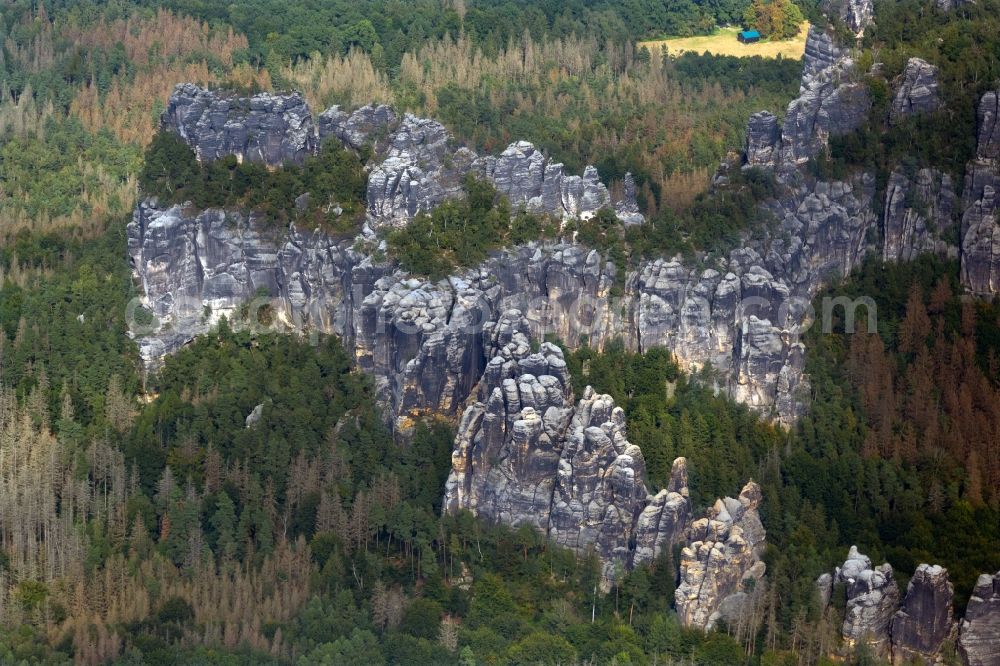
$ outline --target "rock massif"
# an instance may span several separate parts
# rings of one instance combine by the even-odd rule
[[[919,58],[910,58],[905,68],[890,110],[890,120],[896,122],[905,117],[912,115],[932,112],[941,108],[942,104],[939,93],[938,72],[936,67]]]
[[[153,363],[225,315],[229,316],[262,293],[270,294],[277,321],[292,330],[336,332],[355,348],[359,366],[372,372],[396,422],[405,426],[412,416],[433,411],[456,415],[490,359],[482,344],[482,325],[514,307],[523,311],[536,340],[548,332],[572,343],[584,336],[597,348],[616,336],[637,351],[661,345],[671,349],[689,371],[710,364],[719,371],[721,388],[781,423],[791,423],[801,411],[806,384],[798,326],[812,296],[830,278],[848,273],[866,254],[874,222],[874,179],[863,175],[846,182],[813,182],[798,175],[782,137],[787,135],[796,155],[842,121],[842,105],[829,106],[820,124],[779,134],[776,120],[763,129],[761,161],[769,148],[790,192],[770,206],[779,224],[771,237],[695,267],[678,259],[658,259],[627,275],[618,300],[610,299],[617,272],[600,254],[571,244],[532,245],[505,251],[482,266],[436,284],[410,277],[351,245],[301,230],[270,230],[264,222],[236,211],[198,211],[146,201],[138,207],[128,230],[131,259],[144,288],[145,302],[163,324],[139,341],[144,358]],[[514,143],[500,155],[482,157],[459,147],[439,122],[397,114],[387,106],[367,106],[349,114],[335,107],[319,115],[313,139],[282,138],[285,110],[266,122],[253,104],[182,85],[164,118],[165,126],[186,139],[206,159],[230,148],[247,159],[267,159],[244,145],[296,145],[292,160],[333,136],[352,149],[368,144],[375,148],[368,185],[368,228],[404,224],[414,214],[459,193],[465,172],[491,179],[516,205],[561,217],[585,216],[609,204],[626,223],[641,222],[630,177],[625,179],[623,200],[614,202],[592,168],[579,177],[569,175],[526,142]],[[824,33],[813,32],[804,70],[803,97],[812,95],[811,81],[833,81],[846,66],[845,55]],[[241,116],[232,112],[229,129],[202,120],[210,108],[249,109],[254,121],[236,132]],[[300,108],[294,96],[273,109]]]
[[[751,480],[742,490],[738,498],[725,498],[717,500],[706,516],[693,522],[689,531],[689,544],[681,551],[680,568],[680,583],[676,591],[676,608],[682,624],[710,629],[722,618],[732,622],[748,604],[749,595],[765,573],[765,565],[760,559],[765,543],[765,532],[758,513],[758,507],[762,498],[760,487]]]
[[[1000,228],[997,217],[997,193],[1000,188],[1000,92],[988,92],[981,99],[978,110],[978,136],[976,157],[967,165],[964,191],[962,199],[961,246],[962,258],[961,274],[963,285],[975,294],[992,295],[1000,291]]]
[[[212,91],[188,83],[177,86],[163,114],[163,126],[175,132],[194,149],[198,159],[210,161],[227,155],[234,155],[240,160],[259,161],[271,166],[299,162],[316,149],[317,143],[312,114],[301,94],[281,95],[262,93],[249,98]]]
[[[863,643],[883,657],[890,658],[894,664],[939,664],[944,644],[953,641],[957,634],[957,626],[953,616],[954,589],[946,569],[938,565],[920,564],[910,580],[902,600],[891,566],[887,563],[874,567],[871,559],[852,546],[844,563],[832,574],[824,574],[816,582],[823,608],[830,603],[835,584],[842,582],[845,596],[845,615],[841,631],[846,647],[852,650]],[[990,633],[1000,618],[1000,607],[982,613],[986,621],[970,631],[977,650],[998,650],[997,635]],[[966,666],[977,663],[964,658]],[[972,600],[970,610],[977,604]],[[981,583],[989,576],[979,579]]]
[[[681,540],[690,512],[684,459],[675,460],[670,486],[653,497],[646,491],[643,452],[627,440],[624,415],[610,396],[599,394],[588,386],[575,401],[561,350],[548,342],[532,354],[524,317],[515,309],[489,327],[488,344],[495,352],[479,387],[479,400],[466,409],[461,419],[444,501],[444,511],[470,510],[483,519],[513,526],[530,525],[556,543],[582,554],[593,548],[603,564],[605,581],[614,581],[616,567],[628,567],[651,559]]]
[[[958,643],[959,652],[966,666],[1000,666],[1000,571],[993,575],[985,574],[980,576],[969,602],[960,630],[960,637]]]
[[[890,623],[899,605],[899,591],[893,576],[893,569],[887,562],[874,568],[869,557],[860,553],[853,545],[845,562],[836,572],[835,581],[844,583],[846,587],[847,602],[842,631],[842,635],[847,645],[852,647],[862,642],[869,644],[880,653],[889,654],[889,631]]]
[[[901,607],[893,616],[890,627],[893,661],[900,664],[913,663],[933,664],[944,642],[955,629],[952,606],[954,591],[946,569],[936,565],[920,564],[910,581]]]

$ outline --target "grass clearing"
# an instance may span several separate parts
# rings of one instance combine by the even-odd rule
[[[779,41],[763,41],[753,44],[741,44],[737,38],[740,28],[736,27],[720,28],[710,35],[673,38],[640,42],[638,46],[650,49],[652,53],[656,53],[665,45],[670,55],[679,55],[685,52],[708,53],[715,55],[746,57],[760,56],[766,58],[776,58],[780,55],[783,58],[799,59],[803,57],[809,26],[809,22],[804,22],[799,34],[792,39]]]

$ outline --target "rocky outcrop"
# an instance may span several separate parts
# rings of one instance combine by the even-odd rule
[[[429,211],[444,201],[461,196],[463,179],[470,173],[493,183],[499,193],[507,197],[514,209],[566,219],[588,218],[603,208],[613,208],[626,224],[638,224],[644,221],[635,199],[635,186],[630,174],[625,177],[622,200],[614,202],[594,167],[588,165],[581,176],[567,174],[562,164],[549,159],[530,142],[522,141],[513,143],[498,156],[479,156],[467,148],[454,146],[454,139],[440,123],[407,114],[390,136],[384,160],[373,168],[369,178],[367,198],[370,227],[404,225],[418,213]],[[352,120],[359,112],[345,119],[339,116],[334,131],[337,136],[346,135],[350,146],[356,144],[359,137],[369,138],[371,131],[350,131],[351,127],[365,129],[372,125],[390,127],[389,120],[379,125],[370,119],[375,113],[369,110],[364,112],[360,121]]]
[[[487,328],[486,340],[496,354],[488,364],[479,388],[479,400],[466,409],[461,419],[444,500],[444,511],[470,510],[482,519],[511,526],[530,525],[555,543],[581,554],[593,549],[602,562],[605,585],[616,579],[616,570],[653,559],[680,539],[690,511],[683,458],[675,462],[670,486],[651,498],[646,490],[644,463],[641,450],[627,441],[624,414],[611,398],[587,387],[576,402],[560,348],[545,342],[537,352],[532,354],[523,315],[515,309]]]
[[[367,196],[369,223],[373,228],[388,225],[403,226],[419,212],[429,211],[444,201],[461,196],[462,178],[471,168],[476,155],[467,149],[454,150],[451,145],[451,136],[440,122],[406,114],[389,141],[389,150],[383,161],[373,168],[369,176]]]
[[[873,0],[824,0],[821,6],[827,14],[838,19],[859,38],[863,35],[865,30],[872,21],[874,13]]]
[[[621,195],[618,199],[613,201],[614,209],[617,216],[626,226],[638,225],[644,223],[645,219],[640,210],[637,198],[637,187],[633,175],[628,171],[623,178]]]
[[[992,295],[1000,291],[1000,229],[997,218],[997,194],[1000,189],[1000,92],[988,92],[981,99],[978,110],[978,140],[976,157],[967,165],[963,197],[962,236],[961,246],[962,260],[961,276],[963,285],[974,294]]]
[[[935,5],[939,11],[946,12],[954,10],[968,4],[974,4],[974,0],[935,0]]]
[[[359,150],[369,144],[376,153],[382,153],[387,149],[386,142],[398,126],[400,120],[394,109],[386,105],[366,105],[349,114],[336,105],[319,115],[317,124],[319,137],[321,142],[330,136],[336,137],[342,144],[355,150]]]
[[[867,118],[871,103],[865,86],[850,80],[855,66],[847,49],[840,46],[829,32],[812,26],[807,36],[799,94],[787,107],[784,123],[780,127],[774,114],[764,111],[752,115],[747,126],[746,165],[775,168],[780,175],[792,172],[826,149],[830,137],[851,132],[861,125]]]
[[[958,258],[958,249],[956,242],[958,231],[955,216],[959,206],[950,175],[934,169],[921,169],[913,175],[900,168],[893,171],[887,183],[883,223],[883,259],[890,262],[915,260],[920,254],[930,253],[941,257]]]
[[[942,104],[939,92],[938,68],[919,58],[910,58],[901,77],[890,111],[890,121],[895,123],[906,117],[918,114],[933,112],[941,108]]]
[[[944,641],[954,630],[952,603],[954,591],[946,569],[936,565],[920,564],[910,581],[901,607],[892,618],[890,626],[893,662],[899,664],[923,663],[929,665],[934,663]]]
[[[232,320],[250,301],[260,298],[277,313],[273,324],[283,330],[337,333],[354,349],[358,366],[372,374],[392,416],[404,427],[410,417],[430,411],[455,415],[469,395],[490,356],[481,342],[483,325],[511,307],[523,311],[533,340],[553,335],[574,345],[584,338],[597,349],[618,336],[634,351],[662,347],[671,349],[686,369],[696,370],[710,364],[718,371],[721,388],[777,420],[790,423],[801,409],[803,349],[795,329],[809,298],[797,296],[800,289],[766,268],[770,261],[750,249],[741,249],[707,267],[694,269],[678,259],[658,259],[628,275],[618,298],[611,298],[617,272],[599,253],[573,244],[538,244],[505,251],[482,266],[437,283],[408,276],[344,241],[337,242],[321,234],[270,228],[265,220],[221,210],[196,211],[177,206],[161,208],[151,201],[138,206],[127,231],[132,264],[143,287],[143,303],[156,315],[159,323],[137,338],[143,358],[151,365],[224,317]],[[816,217],[805,208],[789,216],[789,224],[811,226],[816,237],[798,245],[796,253],[830,252],[824,225],[840,224],[838,216]],[[777,270],[788,258],[779,253],[772,257]],[[817,264],[816,258],[802,258],[801,266]]]
[[[870,107],[867,86],[851,81],[848,75],[854,70],[854,64],[847,51],[839,46],[828,32],[812,26],[807,39],[804,60],[804,70],[799,96],[789,104],[782,129],[780,142],[781,158],[779,165],[793,168],[804,163],[826,148],[829,137],[848,133],[860,126],[867,118]]]
[[[683,541],[691,512],[691,507],[689,498],[687,464],[684,457],[674,460],[668,485],[656,493],[648,502],[636,521],[634,531],[635,548],[631,560],[633,566],[654,561],[668,553],[672,546]]]
[[[622,198],[614,202],[594,167],[587,166],[581,176],[567,174],[562,164],[549,159],[528,142],[515,142],[498,156],[480,156],[467,148],[458,146],[446,128],[437,121],[404,114],[401,119],[394,109],[384,105],[367,105],[348,114],[337,105],[321,113],[316,123],[301,93],[279,95],[263,93],[249,97],[207,89],[189,83],[177,85],[160,120],[163,127],[185,139],[200,160],[208,161],[229,155],[274,166],[301,161],[330,137],[357,151],[366,145],[374,149],[366,196],[369,228],[404,225],[418,213],[429,211],[446,200],[462,196],[463,178],[470,173],[489,180],[518,208],[563,219],[587,218],[606,206],[616,211],[627,225],[644,222],[635,199],[635,185],[630,175],[625,178]]]
[[[279,95],[262,93],[246,98],[200,88],[193,84],[178,84],[171,96],[162,117],[163,126],[179,135],[192,147],[199,160],[209,161],[228,155],[234,155],[240,160],[261,162],[270,166],[299,162],[316,150],[317,143],[311,110],[301,94]]]
[[[958,649],[965,666],[997,666],[1000,662],[1000,571],[993,575],[985,574],[980,576],[968,604],[964,618],[961,624]]]
[[[352,309],[342,305],[351,302],[354,272],[360,274],[362,291],[381,273],[371,260],[351,250],[349,242],[334,242],[325,234],[278,229],[257,215],[214,209],[199,211],[177,206],[159,207],[153,199],[138,205],[127,228],[129,258],[143,291],[142,304],[155,316],[153,321],[134,330],[141,355],[147,365],[153,365],[197,335],[206,332],[224,316],[231,321],[258,296],[278,312],[273,325],[292,332],[310,330],[334,332],[353,340]]]
[[[749,166],[775,166],[778,155],[777,150],[780,138],[780,129],[777,117],[772,113],[764,111],[752,114],[747,124],[746,155],[746,161]]]
[[[751,481],[745,486],[737,499],[727,498],[717,500],[706,516],[693,522],[689,532],[689,545],[682,549],[680,563],[680,583],[675,593],[677,613],[683,626],[711,629],[724,614],[732,616],[735,609],[745,604],[747,596],[764,574],[764,564],[760,559],[765,543],[765,532],[757,511],[762,498],[759,486]]]
[[[835,580],[845,584],[847,599],[842,635],[847,645],[852,647],[862,642],[871,646],[879,653],[888,654],[890,642],[889,625],[899,606],[899,591],[894,579],[892,566],[886,563],[873,568],[870,558],[860,553],[853,545],[842,567],[837,569]]]

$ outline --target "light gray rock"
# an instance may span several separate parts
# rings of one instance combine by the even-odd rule
[[[388,153],[384,160],[373,168],[369,176],[367,195],[368,212],[372,229],[384,226],[403,226],[419,212],[426,212],[447,200],[461,196],[462,180],[475,156],[469,151],[452,152],[450,135],[440,122],[405,114],[399,126],[390,139]]]
[[[688,545],[681,550],[680,581],[675,594],[676,607],[682,626],[710,630],[727,612],[731,615],[744,604],[744,596],[764,574],[764,564],[760,559],[765,543],[765,531],[759,517],[758,508],[762,498],[759,486],[752,481],[747,483],[737,499],[729,498],[719,499],[709,510],[707,516],[694,521],[689,530]]]
[[[823,573],[817,578],[816,583],[817,591],[820,601],[821,609],[825,610],[831,602],[834,582],[833,577],[830,573]]]
[[[810,28],[806,42],[803,70],[799,94],[788,106],[783,124],[779,129],[774,115],[763,111],[750,117],[747,133],[747,163],[751,166],[774,166],[780,172],[794,170],[826,149],[830,137],[851,132],[863,124],[867,118],[871,104],[866,87],[851,80],[854,64],[847,49],[841,47],[830,33],[814,26]]]
[[[316,135],[311,111],[301,94],[277,95],[261,93],[248,98],[202,88],[190,83],[177,85],[161,118],[161,125],[184,139],[194,150],[198,160],[209,161],[228,155],[234,155],[239,159],[265,163],[270,166],[301,161],[316,150]]]
[[[913,260],[922,254],[928,253],[947,258],[957,258],[959,249],[953,240],[959,236],[955,216],[959,206],[950,175],[933,169],[922,169],[911,175],[898,167],[890,176],[887,185],[883,221],[883,260],[892,262]]]
[[[366,105],[348,114],[338,106],[334,106],[322,113],[317,120],[318,134],[321,142],[330,136],[336,137],[345,146],[357,150],[369,144],[378,153],[384,151],[391,134],[398,127],[399,119],[394,109],[385,105]]]
[[[873,0],[825,0],[822,4],[823,11],[829,15],[837,18],[859,38],[863,36],[865,30],[872,22],[874,15]]]
[[[622,187],[622,193],[620,199],[613,203],[614,209],[617,216],[626,226],[630,226],[642,224],[646,221],[640,210],[637,200],[637,187],[633,176],[629,171],[624,176]]]
[[[961,624],[958,647],[964,666],[997,666],[1000,662],[1000,571],[994,575],[984,574],[980,576],[966,610],[965,616]]]
[[[624,415],[611,398],[587,387],[575,402],[561,349],[545,342],[537,353],[531,353],[522,313],[512,310],[492,326],[487,338],[496,354],[489,363],[478,390],[480,398],[462,414],[443,504],[445,512],[469,510],[482,519],[515,527],[528,524],[552,541],[582,555],[593,548],[603,564],[603,580],[606,588],[627,568],[649,561],[681,539],[690,509],[683,458],[675,462],[670,487],[651,497],[645,487],[645,468],[641,450],[627,441]]]
[[[978,123],[977,148],[977,157],[981,159],[995,159],[1000,158],[1000,91],[991,91],[984,94],[980,102],[977,113]]]
[[[773,113],[763,111],[751,115],[747,127],[746,163],[750,166],[775,166],[780,135],[780,129],[777,118]]]
[[[562,219],[589,218],[599,210],[612,205],[610,194],[599,178],[596,169],[590,166],[586,167],[582,176],[565,175],[563,165],[549,160],[529,142],[521,141],[512,144],[498,156],[480,157],[472,166],[476,174],[492,182],[500,193],[506,196],[515,209],[523,209],[530,212],[553,215]],[[626,199],[618,204],[625,212],[625,217],[635,224],[638,207],[634,199],[635,194],[633,181],[630,201]]]
[[[849,648],[864,642],[874,648],[878,653],[888,655],[890,647],[889,624],[899,606],[899,591],[894,579],[891,565],[885,563],[873,568],[870,558],[860,553],[853,545],[844,564],[837,572],[837,581],[846,584],[847,604],[841,634]]]
[[[247,416],[245,420],[245,427],[249,429],[259,423],[262,417],[264,404],[262,403],[255,406],[251,412]]]
[[[942,104],[939,91],[938,68],[919,58],[910,58],[901,77],[890,111],[890,121],[895,123],[906,117],[918,114],[933,112],[941,108]]]
[[[976,158],[967,164],[962,204],[963,209],[961,250],[962,256],[961,276],[963,285],[974,294],[991,296],[1000,291],[1000,230],[997,219],[997,193],[1000,188],[1000,124],[997,117],[1000,112],[1000,92],[988,92],[981,99],[978,110],[978,140]]]
[[[899,664],[923,663],[929,666],[935,662],[944,641],[952,632],[954,628],[952,604],[954,591],[946,569],[936,565],[920,564],[910,581],[901,607],[893,616],[890,627],[893,662]]]

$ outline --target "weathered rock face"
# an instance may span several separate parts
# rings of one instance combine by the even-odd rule
[[[921,254],[930,253],[943,257],[958,258],[958,249],[954,239],[959,235],[955,215],[959,206],[950,175],[931,169],[921,169],[913,175],[898,167],[890,176],[887,187],[884,213],[883,246],[883,260],[888,261],[911,261]]]
[[[746,161],[749,166],[774,166],[777,156],[776,151],[780,138],[780,129],[777,118],[773,113],[763,111],[751,115],[747,127]]]
[[[849,647],[862,642],[867,643],[881,653],[887,654],[889,650],[889,624],[899,606],[899,591],[894,579],[892,567],[887,562],[873,569],[871,559],[860,553],[853,545],[843,566],[837,570],[836,580],[846,584],[847,605],[841,634]]]
[[[978,140],[976,157],[967,165],[962,205],[962,284],[974,294],[991,295],[1000,291],[1000,230],[997,219],[997,193],[1000,188],[1000,92],[988,92],[981,99],[978,111]]]
[[[939,93],[938,72],[936,67],[919,58],[910,58],[905,68],[890,110],[890,120],[894,123],[907,116],[932,112],[940,109],[942,104]]]
[[[793,168],[804,163],[824,149],[830,136],[848,133],[860,126],[867,117],[870,105],[867,89],[863,84],[850,82],[848,75],[855,67],[846,49],[840,48],[828,32],[812,27],[807,38],[804,60],[804,70],[799,96],[789,104],[781,134],[781,164]]]
[[[201,211],[187,210],[180,206],[157,207],[154,200],[139,204],[127,229],[130,260],[145,293],[144,303],[158,320],[137,339],[142,357],[151,366],[195,336],[210,329],[223,315],[232,320],[238,308],[252,301],[259,292],[270,294],[278,311],[280,326],[299,331],[309,329],[336,332],[350,339],[352,335],[351,311],[341,305],[350,301],[352,269],[378,274],[370,260],[350,250],[349,243],[334,243],[326,235],[276,229],[254,215],[246,217],[237,212],[212,209]]]
[[[830,33],[812,26],[807,37],[799,95],[788,106],[783,124],[779,127],[776,117],[767,111],[751,115],[747,130],[746,160],[749,166],[773,167],[781,174],[793,172],[810,159],[825,150],[830,136],[848,133],[860,126],[866,119],[871,106],[866,86],[851,81],[854,64],[847,49],[840,46]]]
[[[386,225],[404,225],[419,212],[430,210],[446,200],[460,196],[463,175],[470,169],[475,155],[466,149],[454,152],[450,145],[451,136],[439,122],[406,114],[389,141],[389,150],[384,160],[372,169],[369,178],[367,196],[370,223],[373,228]]]
[[[188,83],[178,85],[171,96],[162,118],[163,125],[183,138],[194,150],[199,160],[209,161],[228,155],[235,155],[238,159],[259,162],[272,166],[300,161],[316,149],[316,135],[311,111],[301,94],[275,95],[264,93],[245,98],[212,91]]]
[[[758,514],[761,492],[759,486],[751,481],[745,486],[737,499],[730,498],[718,499],[706,517],[692,522],[689,535],[689,545],[682,549],[680,564],[680,583],[676,591],[676,608],[682,624],[686,626],[711,629],[724,614],[732,614],[734,609],[725,608],[744,605],[747,594],[764,574],[764,563],[759,559],[764,547],[765,533]]]
[[[910,581],[902,606],[892,618],[890,628],[893,661],[898,664],[918,662],[930,665],[934,662],[943,642],[954,629],[952,603],[954,590],[946,569],[936,565],[920,564]]]
[[[623,199],[614,202],[594,167],[586,167],[582,176],[565,174],[563,165],[549,160],[529,142],[512,143],[500,156],[480,156],[465,147],[459,147],[442,123],[406,114],[402,118],[386,105],[367,105],[349,114],[335,106],[322,113],[315,124],[310,109],[299,92],[287,95],[259,94],[248,98],[183,83],[176,87],[160,122],[188,142],[200,160],[208,161],[229,155],[274,166],[296,162],[315,152],[326,137],[334,137],[355,151],[369,144],[375,152],[367,189],[369,228],[404,225],[419,212],[426,212],[448,199],[461,197],[464,175],[471,173],[489,180],[518,208],[566,219],[591,216],[603,207],[612,207],[628,225],[644,222],[635,199],[635,185],[630,176],[625,179]]]
[[[839,18],[845,25],[859,37],[863,36],[865,30],[872,21],[874,12],[872,0],[824,0],[822,6],[824,11],[831,16]]]
[[[152,365],[195,335],[206,331],[223,315],[229,317],[262,292],[269,294],[278,322],[290,329],[337,333],[355,347],[358,366],[372,374],[393,415],[404,427],[409,417],[430,411],[454,415],[469,395],[490,356],[481,343],[483,325],[511,307],[523,311],[534,340],[551,334],[575,344],[584,335],[596,348],[619,336],[634,350],[668,347],[689,371],[711,364],[721,372],[722,389],[782,422],[790,423],[801,409],[803,349],[795,330],[811,284],[796,286],[764,267],[773,263],[750,249],[739,250],[713,267],[694,269],[677,260],[654,260],[627,277],[620,299],[610,298],[616,271],[596,252],[571,244],[534,245],[508,250],[478,268],[439,283],[415,279],[323,235],[267,228],[264,221],[218,210],[189,212],[179,206],[161,209],[149,201],[138,207],[128,233],[133,266],[144,287],[145,301],[164,325],[138,340],[144,358]],[[810,253],[831,251],[822,225],[840,224],[839,218],[828,216],[821,220],[804,210],[789,216],[789,224],[813,226],[819,233],[796,246],[797,263],[778,253],[772,258],[775,268],[816,264]]]
[[[645,469],[641,450],[626,439],[624,414],[611,398],[587,387],[576,403],[560,348],[545,342],[537,353],[531,353],[526,322],[516,309],[488,328],[487,343],[497,353],[488,365],[479,388],[479,400],[466,409],[462,417],[444,500],[444,511],[470,510],[483,519],[516,527],[527,523],[556,543],[582,554],[592,547],[602,561],[605,583],[615,580],[615,566],[628,567],[654,557],[680,540],[690,511],[683,458],[675,462],[670,486],[651,498],[645,488]]]
[[[372,169],[368,187],[369,224],[373,228],[386,225],[403,226],[418,213],[428,211],[444,201],[461,196],[462,179],[470,173],[492,182],[500,193],[506,196],[514,208],[564,219],[588,218],[604,207],[612,207],[626,224],[638,224],[644,221],[635,199],[635,185],[630,175],[626,176],[621,201],[613,202],[607,188],[600,180],[597,170],[589,165],[581,176],[565,174],[563,165],[548,159],[530,143],[524,141],[513,143],[498,156],[479,156],[467,148],[453,146],[454,140],[441,123],[407,114],[389,136],[384,160]],[[347,144],[354,146],[362,136],[368,141],[373,133],[370,126],[387,132],[393,123],[386,113],[363,109],[348,117],[328,111],[331,121],[320,120],[322,128],[328,121],[336,136],[345,136]]]
[[[320,141],[324,140],[329,136],[334,136],[346,146],[358,150],[369,143],[377,153],[386,150],[385,142],[400,123],[395,111],[387,105],[366,105],[349,114],[335,105],[321,114],[318,118],[317,124]]]
[[[637,188],[636,183],[632,174],[627,172],[624,177],[621,195],[617,201],[614,201],[614,209],[618,218],[627,226],[637,225],[645,222],[645,218],[641,213],[637,199]]]
[[[978,580],[961,625],[958,644],[959,652],[966,666],[997,666],[1000,662],[1000,571],[992,576],[985,574],[981,575]]]
[[[973,4],[975,0],[935,0],[935,5],[939,11],[946,12],[954,10],[967,4]]]

